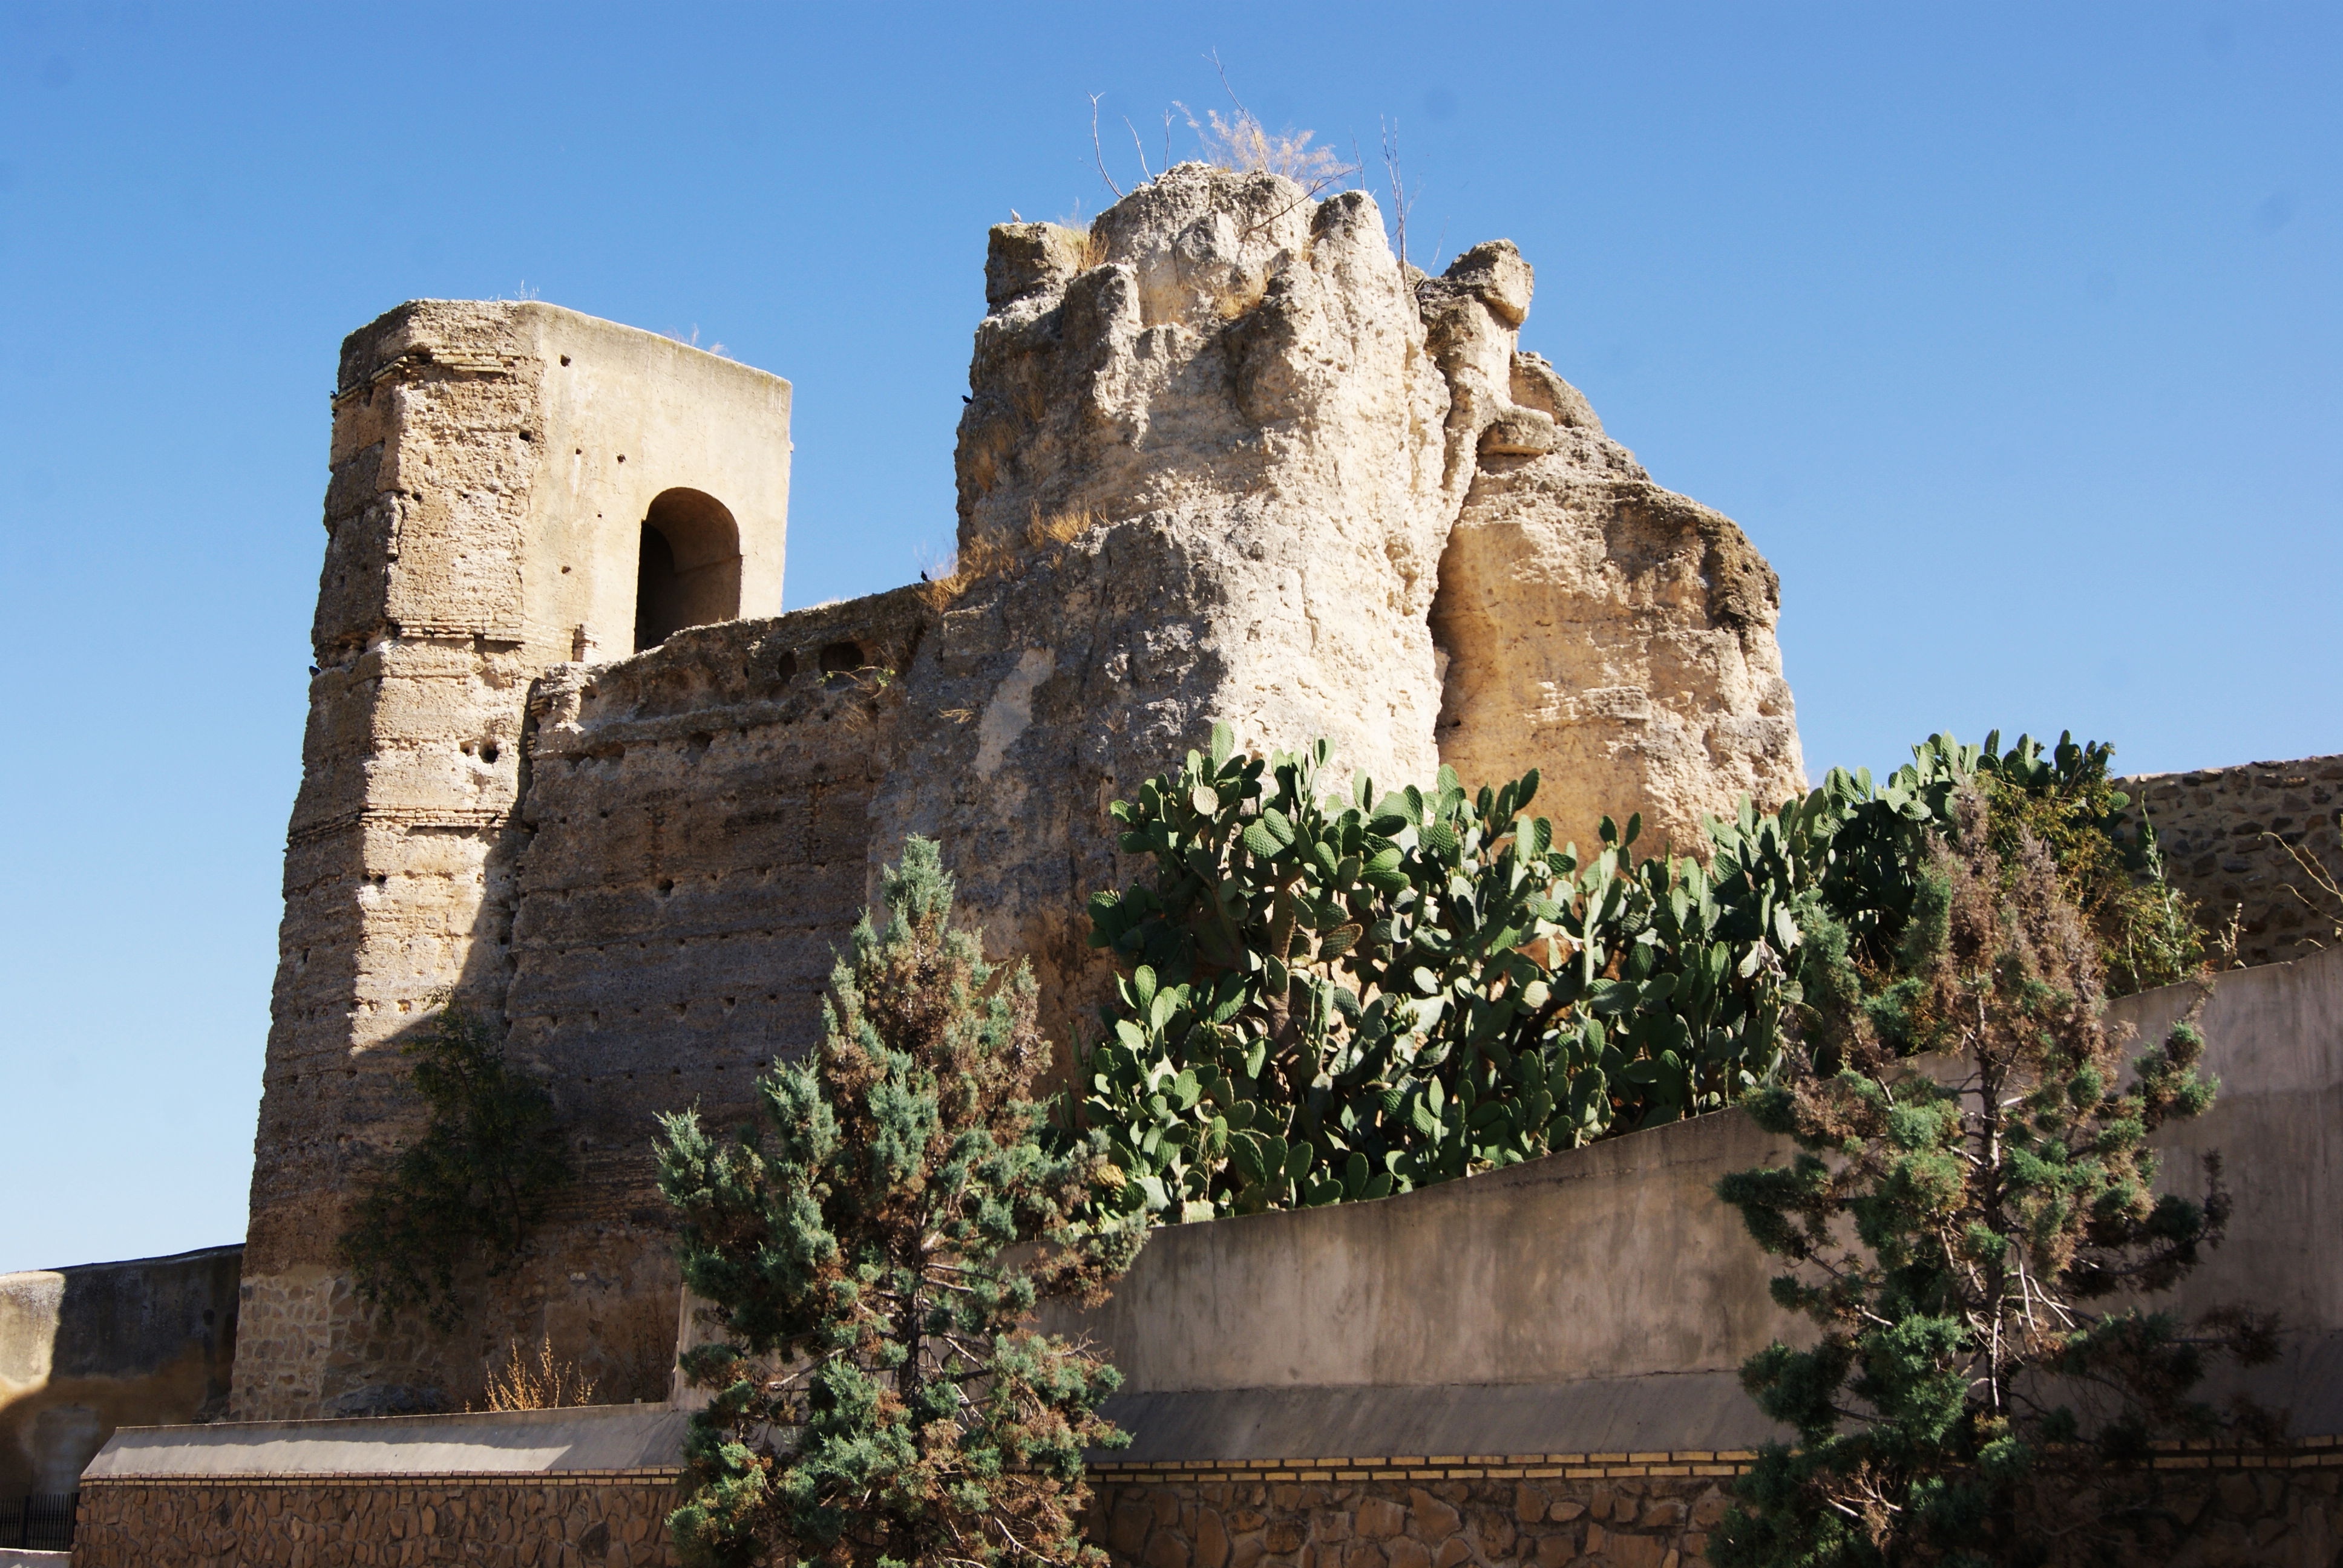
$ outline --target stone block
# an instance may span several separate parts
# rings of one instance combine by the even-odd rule
[[[1359,1536],[1370,1540],[1383,1540],[1399,1534],[1406,1524],[1406,1512],[1398,1502],[1383,1497],[1363,1498],[1354,1513],[1354,1525]]]
[[[1409,1532],[1418,1541],[1435,1544],[1456,1534],[1462,1526],[1462,1516],[1457,1509],[1421,1488],[1412,1489],[1408,1497]]]

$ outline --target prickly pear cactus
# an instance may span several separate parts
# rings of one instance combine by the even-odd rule
[[[1223,725],[1211,745],[1114,808],[1124,851],[1151,858],[1154,876],[1091,900],[1092,941],[1119,960],[1119,995],[1062,1112],[1068,1122],[1107,1132],[1127,1177],[1121,1201],[1166,1221],[1379,1197],[1730,1102],[1773,1069],[1796,936],[1797,859],[1773,817],[1719,828],[1746,853],[1719,856],[1714,869],[1633,857],[1640,823],[1603,823],[1601,846],[1587,860],[1530,812],[1537,775],[1468,795],[1453,774],[1380,796],[1363,776],[1343,793],[1318,795],[1328,743],[1264,759],[1240,753]]]

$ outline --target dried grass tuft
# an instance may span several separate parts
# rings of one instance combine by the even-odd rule
[[[1237,173],[1264,172],[1288,178],[1304,186],[1312,196],[1360,169],[1356,163],[1346,163],[1332,147],[1313,146],[1314,132],[1308,129],[1273,133],[1238,98],[1216,51],[1209,56],[1233,108],[1226,119],[1216,110],[1208,109],[1201,124],[1184,104],[1173,102],[1198,136],[1206,161]]]
[[[987,532],[959,550],[945,567],[930,573],[923,593],[930,607],[941,610],[980,581],[1002,575],[1031,558],[1032,552],[1069,543],[1103,519],[1087,508],[1042,516],[1037,506],[1022,529],[997,528]]]
[[[502,1371],[491,1370],[487,1382],[485,1410],[491,1412],[511,1412],[580,1406],[590,1402],[597,1387],[596,1380],[584,1374],[575,1362],[556,1360],[548,1335],[543,1336],[533,1356],[524,1353],[518,1340],[509,1341],[506,1363]]]
[[[1206,161],[1237,173],[1264,172],[1288,178],[1315,192],[1355,171],[1356,166],[1345,162],[1332,146],[1312,146],[1314,132],[1308,129],[1271,134],[1258,117],[1242,107],[1225,118],[1215,109],[1208,109],[1203,122],[1197,121],[1182,104],[1179,106],[1199,137]]]

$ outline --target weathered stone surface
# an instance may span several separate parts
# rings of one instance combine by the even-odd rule
[[[2338,943],[2343,907],[2294,856],[2298,851],[2331,879],[2343,879],[2343,838],[2338,837],[2338,812],[2343,812],[2343,755],[2185,772],[2131,776],[2117,781],[2134,799],[2128,814],[2135,827],[2143,811],[2159,833],[2169,880],[2197,902],[2205,924],[2217,931],[2235,925],[2237,962],[2250,966],[2293,960]]]
[[[1515,345],[1532,296],[1532,270],[1507,241],[1473,247],[1438,279],[1404,276],[1363,193],[1312,203],[1290,182],[1183,165],[1101,216],[1081,259],[1023,225],[995,231],[994,310],[979,330],[959,448],[961,560],[988,573],[959,588],[939,639],[912,668],[904,753],[875,803],[880,852],[911,830],[942,837],[998,946],[1036,957],[1048,1019],[1063,1032],[1092,987],[1081,899],[1119,874],[1102,808],[1223,719],[1257,745],[1331,737],[1338,762],[1389,782],[1426,778],[1444,760],[1473,782],[1539,766],[1554,783],[1562,821],[1640,809],[1672,833],[1752,789],[1766,798],[1801,787],[1795,726],[1773,637],[1772,574],[1731,524],[1652,487],[1574,392]],[[1568,559],[1566,575],[1505,553]],[[1538,473],[1509,500],[1525,463]]]
[[[1480,445],[1479,469],[1447,543],[1431,624],[1443,662],[1441,758],[1469,781],[1512,777],[1536,766],[1543,780],[1536,807],[1584,845],[1601,815],[1641,809],[1654,840],[1703,850],[1702,816],[1728,814],[1744,794],[1769,808],[1805,789],[1793,705],[1775,635],[1780,596],[1774,573],[1729,518],[1654,485],[1628,453],[1606,437],[1582,397],[1536,357],[1513,355],[1510,390],[1519,405],[1551,423],[1546,446],[1515,434],[1520,421],[1501,415]]]
[[[680,1499],[673,1476],[628,1475],[560,1481],[496,1476],[430,1476],[404,1483],[374,1478],[124,1482],[88,1485],[82,1493],[73,1562],[89,1568],[329,1568],[341,1564],[481,1564],[552,1568],[667,1568],[679,1561],[663,1524]]]
[[[1557,1568],[1576,1562],[1654,1568],[1703,1568],[1715,1526],[1731,1506],[1735,1464],[1699,1463],[1614,1467],[1611,1478],[1594,1479],[1597,1465],[1547,1462],[1518,1457],[1474,1479],[1443,1484],[1463,1507],[1443,1535],[1356,1541],[1348,1522],[1373,1517],[1423,1489],[1394,1479],[1281,1487],[1246,1479],[1212,1487],[1262,1517],[1266,1550],[1251,1560],[1306,1568],[1365,1562],[1391,1568]],[[2127,1499],[2174,1518],[2187,1533],[2171,1546],[2124,1559],[2137,1567],[2244,1568],[2249,1563],[2327,1568],[2343,1532],[2338,1469],[2323,1467],[2322,1450],[2225,1454],[2210,1461],[2227,1469],[2207,1480],[2206,1471],[2131,1473],[2113,1483],[2128,1489]],[[1151,1521],[1144,1533],[1117,1532],[1103,1540],[1117,1564],[1176,1561],[1197,1514],[1187,1501],[1208,1488],[1185,1476],[1150,1481],[1123,1480],[1110,1473],[1097,1477],[1090,1517]],[[1515,1522],[1518,1486],[1495,1471],[1528,1469],[1555,1501],[1550,1520]],[[1485,1523],[1502,1517],[1504,1528],[1493,1533]],[[1589,1455],[1564,1455],[1547,1460],[1586,1461]]]
[[[304,779],[288,838],[279,963],[258,1132],[234,1410],[245,1417],[347,1413],[460,1402],[483,1372],[481,1343],[430,1348],[415,1328],[380,1324],[354,1308],[329,1251],[357,1173],[412,1131],[397,1045],[451,1000],[494,1019],[513,979],[509,950],[528,694],[535,678],[561,663],[633,651],[644,530],[678,496],[719,497],[734,541],[713,568],[732,585],[728,614],[779,609],[788,491],[788,383],[665,339],[535,303],[419,302],[400,307],[345,342],[337,396]],[[660,1386],[667,1347],[634,1344],[673,1316],[648,1298],[664,1287],[663,1247],[604,1254],[596,1243],[518,1278],[478,1326],[485,1334],[559,1332],[618,1398],[630,1395],[645,1352]],[[628,1281],[595,1301],[594,1279]]]
[[[1774,578],[1732,524],[1652,486],[1572,388],[1516,345],[1534,278],[1510,242],[1474,246],[1436,280],[1400,266],[1363,192],[1315,200],[1289,180],[1185,165],[1148,184],[1081,233],[1019,223],[994,231],[958,451],[960,569],[947,581],[766,620],[779,604],[788,459],[786,383],[660,339],[535,304],[411,303],[350,337],[338,381],[305,780],[286,855],[287,910],[256,1161],[236,1411],[249,1417],[431,1408],[463,1402],[508,1338],[549,1333],[618,1399],[663,1390],[676,1286],[647,1153],[651,1113],[689,1103],[728,1116],[762,1061],[811,1042],[830,954],[908,832],[940,837],[991,949],[1033,958],[1051,1032],[1069,1054],[1105,972],[1087,946],[1086,896],[1126,878],[1106,808],[1225,719],[1264,749],[1331,737],[1338,763],[1397,785],[1453,763],[1471,782],[1539,766],[1548,810],[1583,838],[1594,810],[1644,810],[1662,831],[1797,783],[1796,739],[1773,643]],[[450,1001],[508,1025],[510,1050],[553,1088],[584,1178],[454,1338],[361,1311],[330,1251],[357,1183],[416,1127],[396,1046]]]
[[[1424,328],[1371,201],[1359,192],[1315,203],[1290,181],[1187,165],[1111,208],[1092,229],[1087,270],[1058,272],[1000,304],[979,329],[958,455],[962,567],[990,569],[961,590],[910,673],[905,750],[876,802],[881,847],[916,830],[943,838],[997,946],[1035,954],[1053,1018],[1087,960],[1082,899],[1117,876],[1103,807],[1224,718],[1257,744],[1293,744],[1324,732],[1343,759],[1389,779],[1430,775],[1439,696],[1425,620],[1441,548],[1462,490],[1444,477],[1447,387],[1423,352]],[[995,232],[997,273],[1032,242],[1013,227]]]

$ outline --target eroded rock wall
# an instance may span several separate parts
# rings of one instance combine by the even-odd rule
[[[1262,749],[1333,740],[1333,788],[1354,768],[1390,786],[1430,778],[1444,760],[1473,783],[1542,767],[1565,821],[1643,809],[1664,833],[1696,825],[1699,813],[1801,787],[1795,727],[1773,638],[1773,574],[1731,523],[1654,487],[1561,380],[1516,351],[1534,276],[1510,242],[1477,246],[1434,280],[1400,265],[1364,192],[1314,201],[1292,181],[1186,165],[1131,194],[1081,235],[1037,224],[995,229],[958,452],[961,579],[911,678],[904,760],[878,795],[878,855],[914,830],[942,838],[998,950],[1031,953],[1042,978],[1045,1020],[1061,1040],[1088,1027],[1087,893],[1122,879],[1105,808],[1226,720]]]
[[[1704,815],[1729,815],[1744,794],[1768,809],[1806,789],[1793,703],[1775,633],[1781,599],[1776,574],[1729,518],[1655,485],[1630,452],[1606,436],[1590,404],[1539,356],[1513,352],[1474,371],[1482,385],[1507,392],[1513,408],[1491,423],[1479,442],[1474,477],[1446,544],[1431,624],[1443,665],[1440,757],[1468,781],[1489,782],[1540,769],[1538,806],[1566,836],[1591,846],[1600,817],[1644,813],[1649,843],[1704,852]]]
[[[1424,617],[1453,499],[1443,477],[1446,386],[1428,358],[1411,290],[1363,193],[1315,202],[1291,181],[1186,166],[1131,195],[1082,236],[1032,224],[996,228],[958,454],[961,568],[968,576],[911,671],[904,757],[876,800],[881,856],[915,830],[942,839],[994,949],[1031,953],[1042,980],[1045,1019],[1062,1042],[1081,1011],[1088,893],[1120,878],[1105,807],[1224,719],[1264,748],[1332,737],[1342,762],[1386,778],[1430,774],[1438,692]]]

